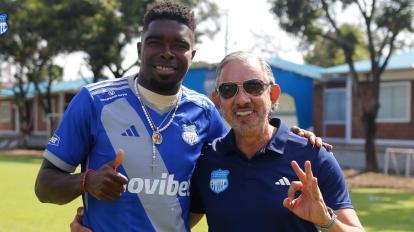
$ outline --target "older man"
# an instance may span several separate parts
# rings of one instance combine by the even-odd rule
[[[203,154],[199,159],[192,179],[191,196],[192,213],[206,214],[210,231],[218,232],[223,231],[263,231],[317,231],[319,227],[333,231],[364,231],[352,206],[341,169],[333,156],[328,153],[324,148],[318,149],[309,144],[307,140],[291,133],[283,122],[276,118],[269,120],[270,112],[276,108],[281,89],[274,82],[274,78],[268,65],[263,60],[248,53],[238,52],[227,55],[219,65],[217,72],[217,88],[213,98],[227,122],[231,125],[232,129],[225,137],[217,139],[212,143],[204,147]],[[305,172],[299,167],[304,166]]]

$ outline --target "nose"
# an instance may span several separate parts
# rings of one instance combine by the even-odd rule
[[[251,102],[250,96],[249,94],[245,92],[244,88],[242,86],[238,86],[238,91],[235,97],[234,98],[235,103],[239,105],[243,105],[247,103]]]
[[[165,45],[167,46],[164,46],[164,48],[161,54],[161,57],[168,60],[172,59],[174,57],[174,53],[171,50],[170,46],[169,45]]]

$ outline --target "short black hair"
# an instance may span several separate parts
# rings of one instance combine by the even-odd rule
[[[183,5],[177,3],[171,2],[166,1],[155,5],[147,11],[144,16],[143,23],[143,30],[146,31],[150,23],[155,20],[164,19],[168,19],[177,21],[184,24],[190,28],[194,33],[196,26],[194,16],[194,14],[191,9]]]

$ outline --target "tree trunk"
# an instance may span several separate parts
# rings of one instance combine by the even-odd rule
[[[369,112],[364,112],[363,121],[364,121],[365,143],[366,164],[366,168],[365,171],[376,172],[378,171],[378,164],[376,156],[376,146],[375,142],[376,138],[376,123],[375,118],[373,113]]]

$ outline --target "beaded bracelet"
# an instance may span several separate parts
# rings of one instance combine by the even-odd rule
[[[92,169],[88,169],[85,173],[82,180],[82,192],[86,193],[88,192],[86,184],[87,184],[87,178],[88,174],[89,174],[95,170]]]

